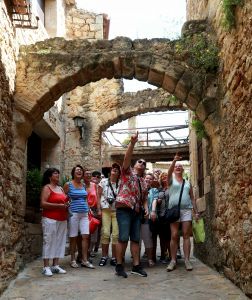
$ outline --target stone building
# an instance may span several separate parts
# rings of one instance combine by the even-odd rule
[[[198,142],[192,130],[190,138],[191,142],[192,180],[197,197],[203,198],[206,202],[205,218],[207,238],[205,243],[196,246],[196,254],[205,262],[221,271],[247,294],[252,296],[251,265],[252,223],[252,175],[251,148],[252,142],[251,67],[251,2],[246,2],[243,6],[235,5],[231,9],[235,14],[236,27],[230,27],[228,31],[223,28],[222,23],[225,12],[221,2],[214,0],[187,0],[187,22],[183,28],[183,38],[177,42],[161,39],[131,41],[122,37],[107,41],[109,21],[105,15],[96,16],[76,9],[73,1],[45,0],[35,16],[40,15],[40,20],[33,18],[31,28],[16,28],[10,12],[12,1],[1,1],[0,22],[0,81],[1,86],[0,101],[0,136],[0,214],[1,292],[29,257],[31,250],[32,229],[24,221],[26,207],[25,186],[27,159],[27,141],[33,130],[38,135],[45,131],[42,161],[42,166],[64,162],[60,168],[67,173],[75,161],[80,160],[88,166],[101,166],[100,155],[100,131],[117,122],[140,113],[186,107],[192,111],[204,126],[207,138]],[[154,94],[147,98],[132,94],[130,99],[122,93],[121,78],[146,81],[160,88],[158,96]],[[190,51],[193,45],[202,44],[202,39],[209,42],[205,52],[210,54],[215,43],[219,49],[219,64],[217,70],[215,57],[209,55],[215,68],[203,68],[206,61],[195,64]],[[55,109],[49,110],[62,96],[63,110],[60,125],[56,123]],[[76,117],[82,117],[81,131],[75,124]],[[176,95],[176,102],[169,101],[166,93]],[[49,35],[57,38],[45,40]],[[50,133],[58,138],[48,138]],[[57,20],[57,27],[52,19]]]

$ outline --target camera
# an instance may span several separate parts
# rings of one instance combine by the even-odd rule
[[[106,199],[109,204],[112,205],[115,199],[111,197],[109,197]]]

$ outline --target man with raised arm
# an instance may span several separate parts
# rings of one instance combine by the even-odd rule
[[[116,200],[116,213],[119,230],[119,241],[117,245],[117,256],[116,275],[126,278],[128,276],[124,269],[123,262],[129,238],[130,238],[130,248],[133,259],[133,265],[131,273],[136,274],[143,277],[147,277],[147,273],[143,269],[140,264],[140,247],[139,243],[140,239],[141,217],[143,209],[146,218],[148,215],[147,196],[148,192],[143,177],[146,167],[146,161],[142,159],[137,160],[133,168],[131,168],[131,160],[134,147],[138,139],[138,132],[131,136],[131,140],[126,151],[122,167],[121,179],[121,183]]]

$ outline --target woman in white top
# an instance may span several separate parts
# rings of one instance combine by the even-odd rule
[[[176,267],[176,256],[178,245],[178,238],[180,221],[182,223],[183,245],[184,254],[185,260],[185,267],[187,271],[191,271],[193,269],[191,264],[189,260],[190,256],[190,250],[191,246],[190,241],[190,237],[192,230],[192,207],[195,214],[195,219],[198,220],[199,216],[197,209],[195,200],[191,184],[186,180],[185,181],[184,187],[181,199],[180,210],[180,219],[176,222],[170,224],[171,232],[171,240],[170,244],[171,254],[171,261],[167,268],[167,271],[173,271]],[[183,158],[177,154],[176,154],[168,171],[168,177],[169,205],[169,209],[173,207],[178,204],[179,198],[180,193],[183,181],[183,174],[184,170],[182,164],[176,162]]]
[[[121,171],[120,165],[113,163],[112,165],[111,172],[109,178],[106,178],[101,181],[98,186],[98,199],[99,199],[102,211],[102,223],[101,234],[102,252],[102,256],[100,261],[99,266],[105,266],[108,258],[110,237],[111,235],[112,245],[112,256],[110,264],[114,266],[116,265],[116,245],[118,241],[118,226],[116,217],[115,200],[118,193],[119,187],[119,183],[120,185],[119,179]],[[112,237],[111,234],[111,227],[112,229]]]

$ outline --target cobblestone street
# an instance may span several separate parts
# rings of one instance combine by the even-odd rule
[[[70,257],[65,257],[61,264],[68,272],[64,275],[55,275],[50,278],[46,278],[41,274],[42,266],[42,260],[38,259],[27,266],[10,285],[0,299],[3,300],[36,300],[45,299],[49,300],[76,299],[94,300],[109,299],[118,299],[123,300],[132,299],[143,299],[147,300],[152,299],[171,299],[213,300],[222,299],[229,300],[248,299],[241,291],[228,280],[193,257],[192,260],[194,270],[190,272],[185,271],[183,259],[178,260],[177,270],[167,273],[166,266],[158,262],[156,266],[149,268],[143,262],[143,265],[148,273],[148,278],[143,278],[136,275],[130,274],[131,266],[131,260],[129,254],[126,259],[126,269],[128,273],[128,278],[126,279],[115,276],[114,268],[109,263],[104,267],[99,267],[98,264],[101,256],[100,251],[94,260],[95,270],[83,268],[73,269],[69,266]]]

